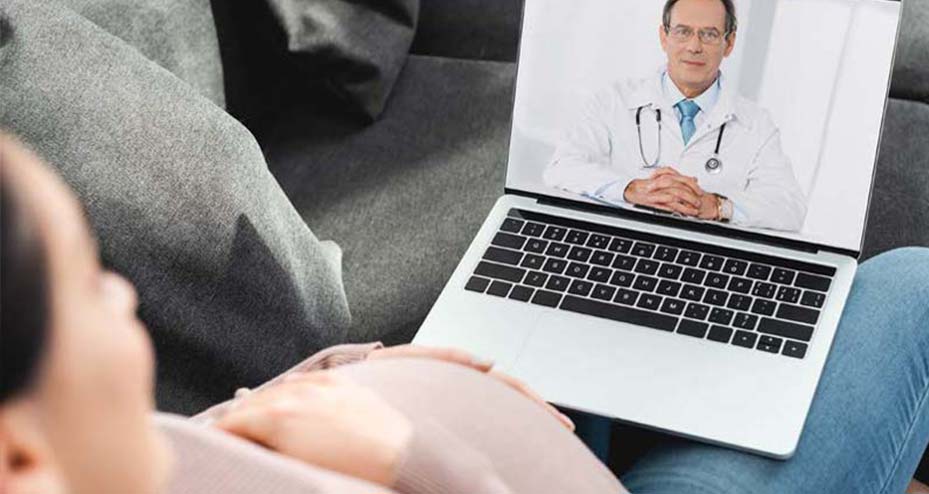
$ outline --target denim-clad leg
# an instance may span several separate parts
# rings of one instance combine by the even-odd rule
[[[634,494],[727,493],[903,494],[929,441],[929,299],[929,249],[909,248],[886,253],[863,264],[859,269],[795,456],[785,462],[676,438],[665,439],[643,456],[621,479]]]

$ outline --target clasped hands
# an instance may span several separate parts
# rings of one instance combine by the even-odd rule
[[[627,186],[624,192],[624,200],[630,203],[654,208],[704,220],[719,220],[720,204],[720,198],[715,194],[704,191],[699,185],[696,178],[683,175],[669,167],[662,167],[655,170],[649,178],[632,180]]]
[[[218,428],[266,447],[279,453],[308,463],[386,486],[393,485],[399,463],[413,433],[412,421],[375,392],[356,383],[349,378],[327,370],[297,373],[288,376],[280,383],[241,398],[216,424]],[[455,349],[403,345],[375,350],[368,355],[367,360],[406,358],[421,358],[438,360],[468,367],[497,379],[546,409],[568,429],[574,431],[573,423],[519,380],[493,369],[493,363],[480,360],[466,352]]]

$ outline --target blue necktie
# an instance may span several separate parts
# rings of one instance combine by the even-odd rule
[[[692,100],[683,100],[676,105],[676,108],[681,112],[681,118],[680,122],[685,145],[687,144],[694,134],[696,130],[695,117],[701,110],[699,106]]]

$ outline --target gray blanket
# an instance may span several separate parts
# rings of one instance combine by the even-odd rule
[[[318,240],[299,216],[267,168],[260,149],[250,133],[216,104],[222,104],[222,79],[215,40],[201,31],[214,29],[208,0],[147,2],[145,10],[128,0],[0,0],[0,127],[18,136],[58,169],[82,199],[99,238],[104,263],[127,276],[140,291],[140,313],[151,332],[160,361],[170,359],[171,365],[158,367],[158,403],[161,410],[186,413],[229,397],[236,386],[251,386],[267,380],[318,349],[343,340],[350,319],[340,275],[340,251],[336,245]],[[190,40],[201,40],[191,49]]]

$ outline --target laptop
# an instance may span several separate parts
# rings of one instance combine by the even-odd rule
[[[664,0],[617,2],[610,0],[525,0],[506,180],[500,196],[415,337],[414,344],[458,347],[496,362],[498,368],[522,380],[553,404],[684,437],[783,460],[794,455],[858,267],[898,32],[901,3],[887,0],[736,0],[737,36],[730,37],[725,23],[714,24],[692,11],[664,16]],[[627,185],[668,167],[682,177],[694,177],[720,211],[695,216],[682,200],[630,198]],[[674,101],[687,86],[678,70],[709,68],[731,38],[735,44],[719,65],[714,102],[698,96],[692,100],[712,110],[696,116],[690,140],[683,138],[690,123]]]

